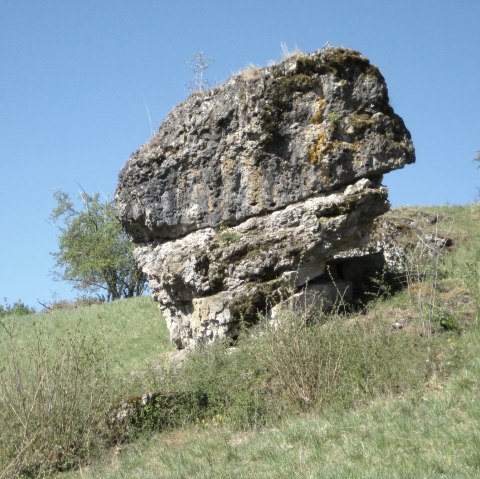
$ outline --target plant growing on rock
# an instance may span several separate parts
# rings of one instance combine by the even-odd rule
[[[228,228],[221,228],[219,236],[220,241],[224,244],[227,245],[238,242],[241,238],[240,234],[236,231],[234,229]]]
[[[332,111],[328,113],[327,118],[328,121],[330,125],[334,128],[335,128],[339,125],[340,119],[338,114],[336,111]]]
[[[187,63],[193,71],[193,77],[192,81],[188,85],[188,90],[190,94],[197,92],[202,92],[212,87],[214,85],[211,81],[204,78],[204,73],[210,66],[213,62],[213,59],[209,58],[202,52],[196,52],[193,56]]]

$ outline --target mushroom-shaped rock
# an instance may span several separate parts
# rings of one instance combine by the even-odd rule
[[[236,337],[240,322],[255,322],[259,312],[268,314],[272,307],[301,292],[305,285],[325,280],[325,264],[338,254],[365,245],[374,219],[388,210],[387,191],[381,184],[383,174],[416,160],[411,137],[402,120],[390,106],[385,81],[379,70],[358,52],[341,48],[326,48],[310,54],[297,54],[276,65],[261,69],[251,69],[233,76],[223,85],[211,90],[193,94],[170,113],[151,140],[132,155],[120,173],[116,197],[117,212],[125,230],[137,245],[135,256],[148,276],[153,294],[166,318],[172,338],[179,347],[192,346],[200,341],[225,336]]]

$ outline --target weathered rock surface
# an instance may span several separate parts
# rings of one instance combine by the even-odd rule
[[[318,291],[328,290],[319,284],[325,280],[326,263],[340,253],[365,245],[373,220],[388,209],[387,192],[381,185],[382,174],[414,161],[414,148],[408,131],[389,105],[386,84],[378,69],[359,53],[347,49],[328,48],[309,55],[296,55],[272,67],[248,71],[233,77],[222,86],[208,92],[194,94],[170,113],[151,141],[133,154],[120,174],[116,198],[118,215],[126,231],[137,244],[136,257],[149,279],[152,290],[167,320],[172,339],[180,347],[191,346],[204,339],[237,334],[240,321],[254,322],[259,312],[268,313],[272,306],[303,290],[306,284],[314,285]]]
[[[419,267],[411,262],[419,262],[421,257],[432,257],[447,252],[450,247],[454,245],[454,239],[444,236],[439,232],[438,224],[442,223],[441,230],[445,231],[451,228],[451,219],[432,215],[416,209],[398,209],[392,210],[376,219],[373,224],[369,241],[364,249],[350,250],[346,256],[360,258],[380,254],[384,263],[386,271],[400,277],[409,269],[414,269]],[[337,258],[343,257],[340,253]]]

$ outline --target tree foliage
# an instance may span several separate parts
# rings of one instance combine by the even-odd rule
[[[9,316],[13,315],[20,316],[35,313],[35,309],[26,305],[24,302],[19,299],[12,304],[8,304],[7,300],[8,299],[4,298],[4,305],[0,304],[0,318],[5,316]]]
[[[146,289],[147,285],[145,276],[136,263],[133,256],[133,246],[122,230],[121,226],[114,213],[114,205],[112,201],[102,202],[99,194],[91,195],[83,191],[79,196],[82,206],[80,210],[76,208],[68,193],[60,191],[55,193],[56,206],[50,217],[60,230],[58,251],[53,254],[56,259],[57,273],[61,279],[72,282],[76,288],[84,292],[96,294],[101,300],[112,300],[141,295]]]

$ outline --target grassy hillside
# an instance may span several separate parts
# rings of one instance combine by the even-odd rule
[[[380,397],[366,405],[356,408],[290,415],[273,427],[259,430],[233,431],[227,427],[211,425],[190,427],[182,430],[162,433],[127,446],[120,453],[112,451],[101,463],[61,476],[67,478],[141,479],[166,478],[286,478],[427,478],[475,478],[480,476],[480,332],[476,329],[459,338],[450,338],[452,347],[460,349],[466,362],[447,379],[432,382],[422,391],[400,397]]]
[[[100,340],[107,353],[107,358],[114,377],[121,377],[134,371],[155,358],[171,347],[168,338],[168,331],[155,303],[148,296],[126,300],[121,300],[106,304],[93,304],[82,308],[58,310],[48,313],[36,314],[18,317],[6,317],[2,322],[4,331],[0,335],[0,347],[7,347],[10,333],[15,340],[17,347],[27,349],[36,348],[41,337],[47,342],[64,339],[75,334]]]
[[[4,317],[0,324],[0,478],[21,477],[39,477],[58,469],[69,468],[94,456],[108,443],[104,427],[105,419],[111,406],[127,395],[137,391],[139,373],[170,347],[167,330],[155,304],[150,298],[143,297],[109,304],[96,304],[75,309],[59,310],[49,313]]]
[[[424,223],[425,233],[455,239],[449,253],[439,256],[424,248],[412,248],[404,290],[390,297],[379,296],[359,313],[320,315],[313,324],[305,324],[301,314],[285,315],[282,325],[275,329],[265,323],[242,337],[234,349],[222,342],[193,352],[181,367],[170,367],[161,358],[169,346],[166,328],[152,300],[144,298],[51,313],[9,319],[0,325],[0,422],[5,425],[0,431],[0,477],[34,477],[54,473],[63,478],[125,478],[376,477],[480,477],[480,323],[480,207],[476,206],[404,209],[391,212]],[[110,407],[131,395],[162,390],[160,409],[145,408],[126,434],[113,436],[105,422]],[[438,214],[439,222],[422,221]]]

